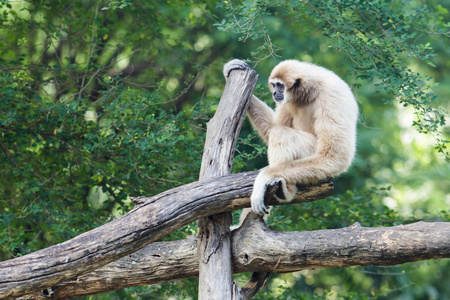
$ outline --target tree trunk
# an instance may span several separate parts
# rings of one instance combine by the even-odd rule
[[[322,230],[306,232],[277,232],[267,229],[260,219],[250,222],[246,221],[241,228],[232,232],[232,260],[234,273],[253,271],[290,272],[319,268],[376,265],[391,265],[420,260],[450,258],[450,223],[439,222],[433,223],[418,222],[413,224],[382,228],[365,228],[356,224],[346,228]],[[137,252],[87,274],[53,287],[54,297],[58,299],[66,299],[110,291],[123,288],[157,283],[166,281],[198,276],[197,237],[190,236],[184,240],[154,243]],[[40,292],[20,299],[48,299]]]
[[[257,82],[258,77],[255,71],[249,68],[245,70],[233,70],[230,74],[221,99],[214,117],[208,122],[206,139],[200,175],[200,180],[217,177],[230,174],[237,140],[248,105],[249,101]],[[233,283],[232,278],[230,228],[232,220],[231,211],[202,218],[198,222],[199,295],[199,300],[216,299],[233,299]]]

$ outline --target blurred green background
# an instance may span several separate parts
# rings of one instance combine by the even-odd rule
[[[273,105],[266,83],[271,69],[283,59],[295,59],[316,63],[334,71],[353,87],[361,112],[358,128],[357,156],[349,172],[334,180],[336,190],[333,197],[312,203],[275,208],[268,222],[273,230],[313,230],[348,226],[356,222],[367,227],[399,225],[419,221],[450,221],[450,167],[447,146],[450,129],[445,123],[450,93],[450,2],[443,0],[411,1],[363,0],[307,1],[159,1],[128,0],[108,1],[2,1],[0,8],[0,260],[6,260],[62,242],[120,216],[134,207],[128,196],[149,196],[198,179],[207,120],[213,116],[224,87],[222,65],[232,58],[245,59],[261,75],[255,95]],[[450,260],[439,260],[384,267],[356,267],[341,269],[308,270],[291,274],[273,275],[267,287],[257,295],[260,299],[450,299]],[[133,288],[87,297],[93,299],[197,299],[197,278]],[[256,170],[266,165],[265,147],[246,119],[238,144],[232,172]],[[196,234],[196,223],[165,237],[170,241]],[[239,274],[234,277],[242,286],[250,274]]]

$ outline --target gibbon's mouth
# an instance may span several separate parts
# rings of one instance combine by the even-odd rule
[[[284,97],[273,97],[274,101],[277,102],[282,102],[284,99]]]

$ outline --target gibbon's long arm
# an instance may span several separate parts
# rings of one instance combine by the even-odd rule
[[[316,153],[317,145],[317,138],[313,134],[281,125],[273,125],[270,130],[270,146],[267,154],[268,156],[269,166],[274,167],[282,164],[286,162],[295,160],[310,156]]]
[[[256,96],[252,95],[247,112],[248,112],[249,117],[252,124],[257,130],[260,135],[265,141],[267,144],[269,131],[272,125],[275,116],[275,112],[265,103],[257,98]],[[226,80],[227,80],[231,70],[236,69],[244,69],[249,68],[248,64],[241,60],[237,59],[233,59],[224,65],[223,70],[223,74]]]
[[[270,129],[272,128],[275,115],[275,112],[264,102],[258,99],[256,96],[252,95],[248,108],[247,112],[250,120],[254,128],[258,131],[259,135],[263,138],[266,143],[268,142]]]

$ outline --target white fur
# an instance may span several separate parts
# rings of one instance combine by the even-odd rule
[[[272,71],[269,80],[271,91],[273,83],[284,83],[284,100],[277,102],[275,112],[266,104],[253,95],[248,110],[248,114],[253,125],[268,145],[268,156],[269,166],[261,170],[255,181],[251,198],[252,210],[260,214],[267,213],[267,208],[264,204],[264,195],[267,187],[275,183],[281,183],[281,187],[286,198],[280,200],[291,201],[297,192],[296,184],[306,184],[337,175],[347,170],[351,163],[355,153],[356,139],[356,125],[358,113],[358,107],[349,86],[333,72],[322,67],[310,63],[288,60],[280,63]],[[230,67],[242,68],[243,64],[238,60],[234,60],[226,65],[228,74]]]
[[[262,215],[266,213],[267,213],[268,208],[267,207],[264,203],[264,195],[267,188],[267,184],[272,178],[265,173],[263,168],[260,172],[256,178],[254,184],[253,188],[253,192],[251,196],[251,206],[253,211]]]

